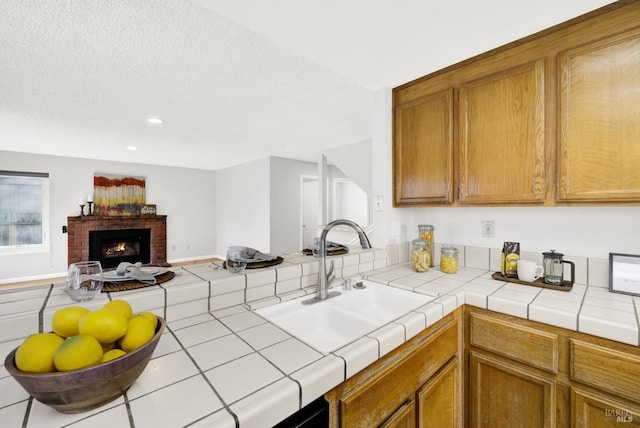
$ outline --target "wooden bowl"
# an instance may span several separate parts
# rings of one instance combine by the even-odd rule
[[[17,348],[12,351],[5,359],[5,368],[33,398],[53,408],[62,413],[80,413],[96,408],[116,399],[124,393],[140,375],[147,365],[159,341],[166,326],[166,321],[158,316],[158,322],[155,336],[143,346],[119,358],[97,365],[69,372],[31,373],[20,371],[15,365],[15,355]]]

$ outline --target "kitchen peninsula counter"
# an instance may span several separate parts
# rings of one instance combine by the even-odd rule
[[[150,310],[167,319],[167,328],[147,368],[124,396],[98,409],[74,415],[62,414],[30,398],[4,368],[0,367],[0,416],[5,426],[48,427],[116,426],[155,427],[260,427],[271,426],[322,395],[464,304],[483,308],[637,346],[639,342],[638,309],[640,298],[612,293],[602,286],[575,284],[570,292],[559,291],[497,281],[491,278],[492,270],[462,268],[455,274],[445,275],[436,267],[424,273],[415,273],[406,262],[387,266],[385,250],[353,250],[347,255],[334,257],[338,274],[344,277],[361,277],[380,283],[434,296],[434,300],[363,337],[331,353],[323,353],[307,345],[254,313],[254,309],[315,292],[318,259],[296,255],[286,256],[283,264],[266,269],[247,270],[245,274],[231,274],[208,263],[176,269],[176,278],[161,285],[108,295],[104,293],[97,299],[82,305],[94,310],[111,299],[121,298],[129,301],[136,312]],[[0,293],[0,353],[2,359],[29,334],[49,328],[55,310],[72,304],[64,292],[63,283],[44,287],[33,287]]]

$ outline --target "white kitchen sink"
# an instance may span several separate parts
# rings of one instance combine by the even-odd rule
[[[324,352],[330,352],[353,341],[434,299],[433,297],[378,284],[368,281],[358,281],[365,285],[364,289],[354,289],[347,291],[342,291],[341,295],[313,304],[302,304],[303,301],[309,300],[311,295],[256,310],[258,314],[313,347]]]

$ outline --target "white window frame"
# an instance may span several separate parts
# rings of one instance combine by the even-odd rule
[[[50,179],[48,173],[19,172],[11,171],[0,171],[0,175],[10,175],[37,178],[40,178],[42,182],[42,213],[41,224],[42,242],[38,244],[11,245],[5,246],[0,245],[0,255],[12,255],[50,252],[50,210],[49,197]]]

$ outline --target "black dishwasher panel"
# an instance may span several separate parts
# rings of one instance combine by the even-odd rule
[[[322,397],[320,397],[283,421],[273,427],[276,428],[327,428],[329,425],[329,409],[328,402]]]

